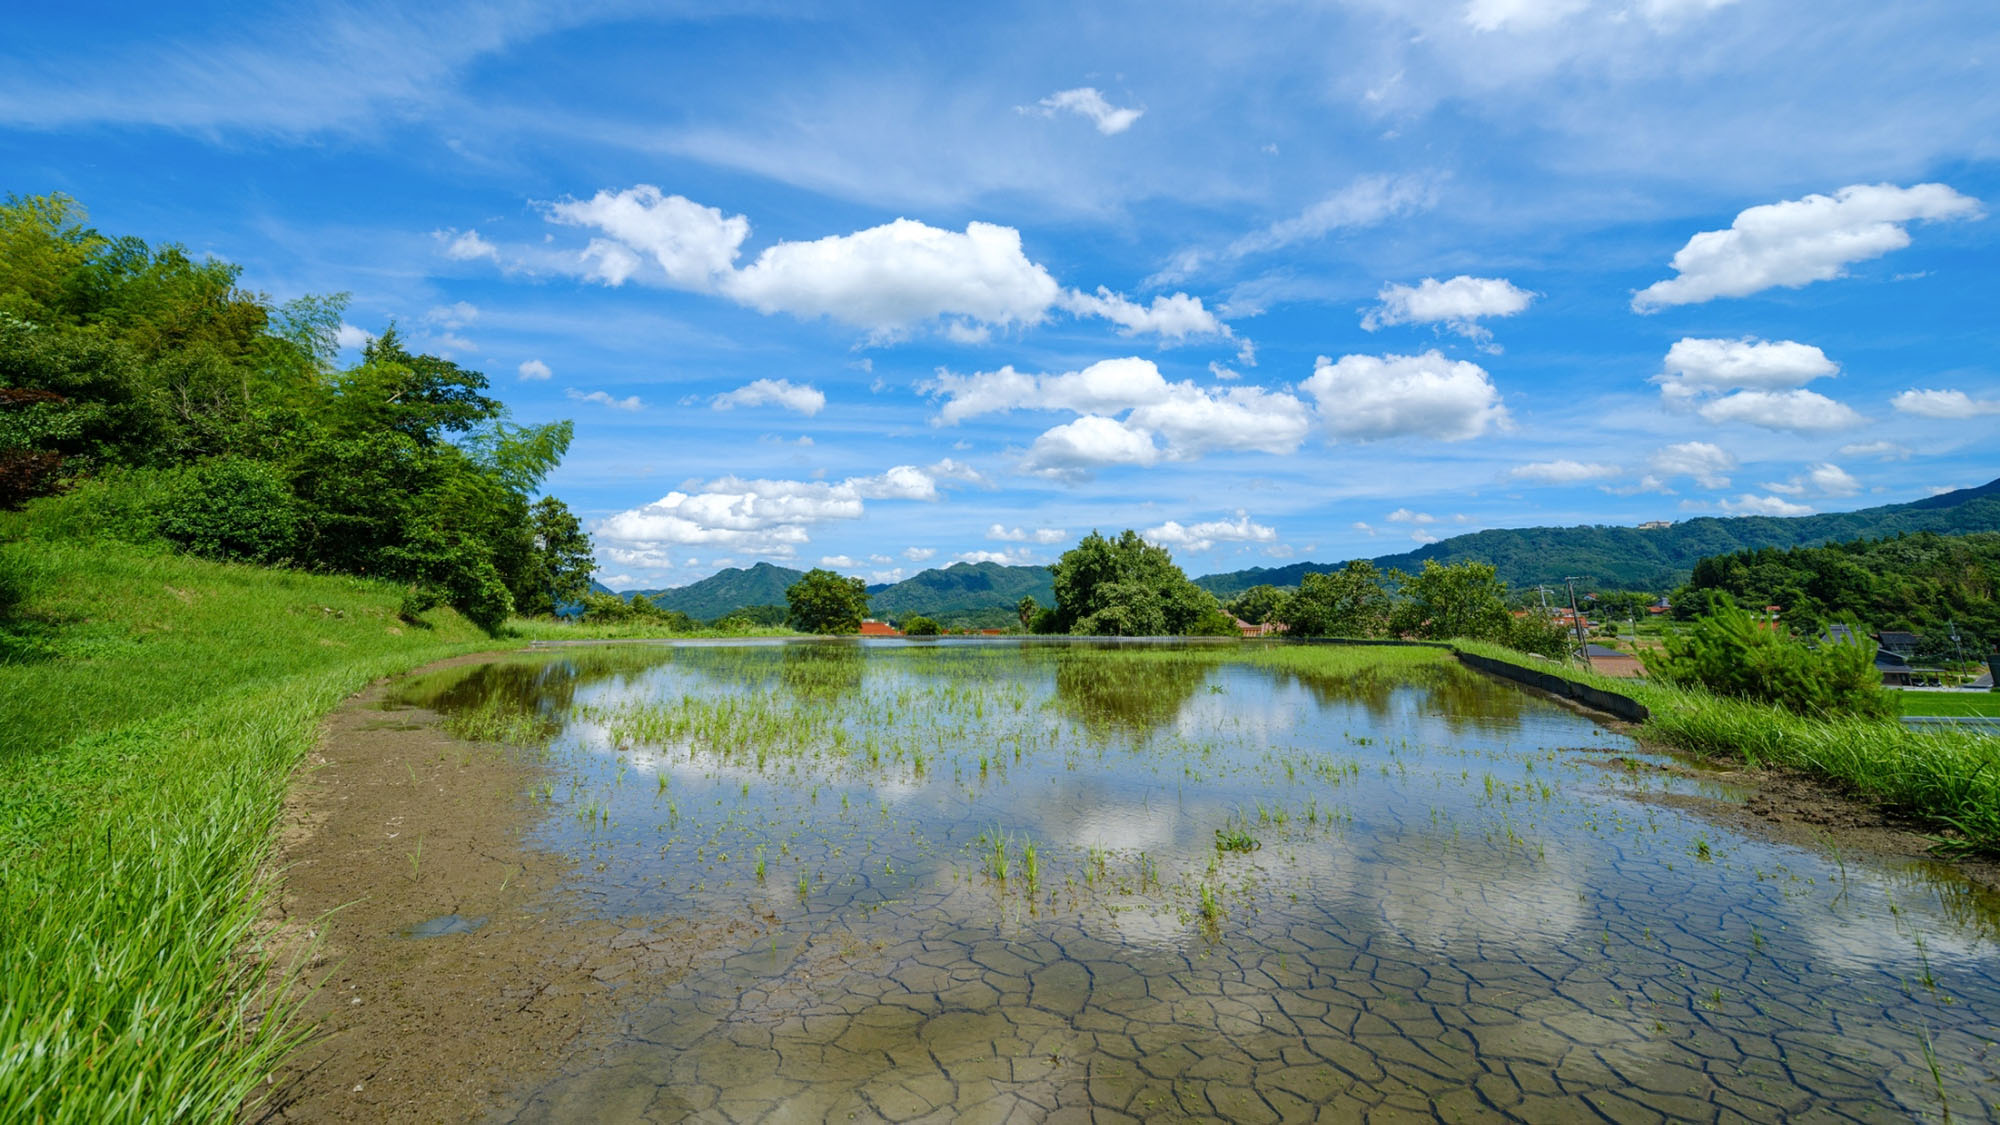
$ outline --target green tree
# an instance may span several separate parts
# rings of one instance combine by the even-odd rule
[[[1277,618],[1291,635],[1306,637],[1325,636],[1361,638],[1380,637],[1387,631],[1392,601],[1375,566],[1367,560],[1354,560],[1339,571],[1306,574],[1297,590],[1278,612]]]
[[[939,622],[922,615],[911,615],[902,622],[902,631],[909,636],[937,636],[940,632]]]
[[[1736,606],[1727,595],[1719,595],[1685,633],[1665,635],[1662,650],[1639,653],[1649,674],[1659,679],[1722,694],[1773,703],[1802,714],[1852,714],[1885,718],[1897,712],[1895,699],[1881,687],[1880,675],[1874,664],[1875,644],[1854,630],[1844,642],[1807,647],[1779,624],[1767,622]]]
[[[1254,585],[1226,604],[1225,609],[1239,619],[1251,624],[1262,624],[1275,618],[1282,610],[1287,600],[1287,593],[1269,584]]]
[[[1421,572],[1415,576],[1392,570],[1389,577],[1400,584],[1401,599],[1389,618],[1392,631],[1400,635],[1439,639],[1460,638],[1502,640],[1512,619],[1507,608],[1506,584],[1497,579],[1494,565],[1469,561],[1446,565],[1427,559]]]
[[[1015,610],[1023,629],[1033,630],[1035,621],[1041,612],[1041,608],[1032,595],[1024,595],[1016,605]]]
[[[1234,635],[1237,628],[1212,595],[1190,582],[1165,549],[1148,542],[1129,528],[1114,540],[1092,531],[1052,567],[1056,606],[1049,631],[1098,636]]]
[[[523,613],[553,615],[560,604],[578,602],[589,587],[596,568],[589,536],[583,531],[579,520],[560,499],[546,495],[532,506],[529,514],[532,549],[527,565],[513,593],[517,608]]]
[[[857,577],[845,577],[827,569],[814,568],[786,590],[789,607],[788,620],[793,627],[803,632],[822,634],[849,634],[858,632],[869,602],[865,582]]]

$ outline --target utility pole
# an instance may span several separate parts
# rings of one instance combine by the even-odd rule
[[[1540,596],[1542,615],[1544,625],[1553,616],[1549,604],[1548,597],[1549,593],[1545,585],[1538,585],[1537,589]],[[1570,663],[1566,650],[1563,661],[1566,667]]]
[[[1956,655],[1956,664],[1953,675],[1954,683],[1964,664],[1964,659],[1960,635],[1954,622],[1947,622]]]
[[[1577,605],[1573,584],[1580,576],[1566,576],[1564,580],[1568,593],[1572,615],[1573,627],[1578,640],[1579,652],[1587,671],[1595,672],[1590,658],[1587,637],[1583,627],[1583,619]]]

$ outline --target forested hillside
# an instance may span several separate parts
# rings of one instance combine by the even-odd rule
[[[962,617],[980,624],[1004,625],[1014,622],[1015,608],[1023,596],[1031,596],[1043,607],[1054,603],[1052,576],[1049,567],[960,562],[944,568],[930,569],[895,584],[870,587],[871,612],[880,617],[897,618],[918,612],[948,622]]]
[[[1416,572],[1427,559],[1445,564],[1474,560],[1495,565],[1499,577],[1516,588],[1560,581],[1566,575],[1583,576],[1593,589],[1622,589],[1664,592],[1688,580],[1696,563],[1703,558],[1766,547],[1792,547],[1927,531],[1945,533],[2000,530],[2000,479],[1982,486],[1959,490],[1916,502],[1802,517],[1700,517],[1657,529],[1609,526],[1547,527],[1482,531],[1449,538],[1414,551],[1372,559],[1377,568]],[[1308,562],[1277,568],[1258,568],[1206,576],[1195,581],[1227,599],[1255,585],[1296,586],[1305,574],[1335,570],[1337,564]]]
[[[2000,533],[1983,532],[1957,536],[1928,533],[1792,549],[1764,548],[1700,560],[1688,584],[1674,594],[1678,612],[1691,612],[1705,605],[1709,593],[1729,594],[1740,606],[1781,606],[1781,618],[1796,633],[1815,634],[1830,622],[1851,622],[1871,631],[1889,629],[1919,633],[1927,642],[1922,656],[1939,660],[1955,655],[1955,647],[1976,658],[2000,641]],[[1961,640],[1952,645],[1949,626],[1955,626]]]
[[[624,592],[646,594],[659,608],[680,612],[698,620],[715,620],[743,607],[785,604],[787,589],[804,577],[805,572],[761,562],[747,568],[727,568],[707,578],[683,587]]]

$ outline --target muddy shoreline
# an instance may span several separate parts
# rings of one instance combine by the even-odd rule
[[[716,925],[656,919],[630,925],[617,920],[579,921],[560,896],[570,860],[528,846],[524,836],[541,814],[533,790],[548,771],[535,754],[450,737],[435,712],[393,703],[394,682],[382,680],[336,709],[287,795],[270,864],[277,877],[265,938],[282,965],[307,955],[306,978],[319,986],[302,1012],[313,1033],[273,1077],[270,1094],[247,1118],[264,1122],[381,1122],[473,1120],[519,1105],[522,1091],[583,1047],[623,980],[672,978],[714,942]],[[426,671],[496,659],[483,654],[431,665]],[[719,928],[747,928],[740,919]]]

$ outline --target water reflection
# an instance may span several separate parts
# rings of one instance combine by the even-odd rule
[[[1116,731],[1145,736],[1173,722],[1190,699],[1205,686],[1216,666],[1216,657],[1202,653],[1144,648],[1119,652],[1116,659],[1107,659],[1107,649],[1061,649],[1053,656],[1055,696],[1064,712],[1095,733]]]
[[[2000,1009],[1993,903],[1937,865],[1891,865],[1755,840],[1642,799],[1658,781],[1602,769],[1581,745],[1644,760],[1638,748],[1575,714],[1446,663],[1334,661],[1321,671],[1224,649],[847,643],[597,651],[467,670],[413,687],[411,697],[464,716],[499,709],[560,725],[552,744],[574,780],[554,795],[539,840],[583,858],[559,908],[618,919],[727,917],[752,905],[775,920],[769,940],[715,950],[681,976],[632,986],[633,1005],[593,1053],[530,1092],[510,1117],[551,1121],[621,1114],[929,1119],[1078,1112],[1281,1119],[1392,1113],[1529,1119],[1939,1116],[1939,1085],[1957,1121],[1989,1117],[1991,1013]]]

